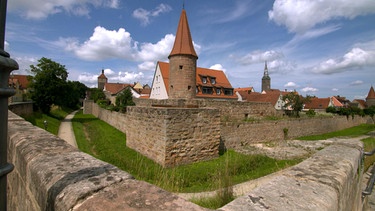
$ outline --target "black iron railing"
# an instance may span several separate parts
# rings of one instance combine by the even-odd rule
[[[372,166],[372,167],[370,179],[369,179],[366,187],[364,191],[362,191],[362,197],[366,196],[367,195],[371,195],[371,193],[372,193],[375,182],[375,165]],[[363,157],[366,156],[370,156],[375,154],[375,148],[370,152],[363,152]]]

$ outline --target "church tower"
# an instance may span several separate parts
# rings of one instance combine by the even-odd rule
[[[98,78],[98,89],[103,90],[105,85],[106,84],[108,80],[106,76],[104,74],[104,70],[102,70],[102,72],[100,76]]]
[[[190,99],[195,98],[196,94],[196,73],[197,61],[198,57],[196,53],[194,48],[187,18],[186,12],[183,8],[180,18],[176,34],[174,45],[170,54],[168,58],[169,58],[170,69],[169,70],[169,92],[168,94],[170,99]]]
[[[271,79],[269,75],[267,65],[267,60],[265,63],[264,74],[262,78],[262,91],[261,89],[262,93],[264,91],[270,90],[271,88]]]

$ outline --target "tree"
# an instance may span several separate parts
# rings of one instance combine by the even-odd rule
[[[58,105],[63,105],[65,100],[64,96],[64,91],[66,87],[66,82],[68,75],[68,73],[64,65],[55,62],[50,59],[44,57],[38,60],[39,63],[36,66],[32,65],[30,66],[31,70],[35,75],[30,83],[30,86],[32,89],[31,97],[37,107],[44,113],[49,113],[50,109],[53,104]]]
[[[105,100],[106,98],[105,94],[104,94],[103,90],[96,88],[92,88],[89,90],[90,94],[90,98],[88,99],[93,100],[95,101],[93,102],[97,102],[99,100]]]
[[[305,97],[305,98],[299,95],[295,92],[291,92],[286,95],[283,96],[283,100],[285,103],[284,108],[289,109],[289,108],[292,109],[292,116],[300,117],[299,114],[300,110],[301,112],[305,103],[310,101],[310,97],[309,96]]]
[[[126,108],[127,106],[131,106],[135,105],[132,98],[133,98],[132,95],[130,88],[127,88],[119,94],[116,98],[116,106],[118,106],[122,112],[126,112]]]

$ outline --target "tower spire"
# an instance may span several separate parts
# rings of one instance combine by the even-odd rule
[[[174,45],[170,54],[169,57],[176,55],[189,55],[198,58],[197,54],[196,54],[192,40],[192,36],[191,35],[187,17],[186,12],[183,8],[180,18],[176,34]]]
[[[262,78],[262,91],[266,91],[271,89],[271,79],[268,72],[267,61],[265,61],[264,74]]]
[[[268,76],[269,77],[267,65],[267,61],[265,61],[264,75],[264,76]]]

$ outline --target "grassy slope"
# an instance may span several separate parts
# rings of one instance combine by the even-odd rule
[[[235,184],[263,176],[286,167],[296,164],[300,160],[287,161],[274,159],[259,155],[255,156],[239,154],[233,151],[229,151],[219,158],[209,161],[202,162],[166,169],[131,149],[126,147],[126,138],[124,134],[102,121],[91,115],[84,115],[80,111],[73,120],[74,129],[78,146],[81,150],[98,158],[114,165],[128,172],[140,180],[144,180],[161,187],[170,191],[185,192],[198,192],[202,191],[213,190],[223,186],[223,182],[221,178],[225,175],[229,175],[228,179],[231,184]]]

